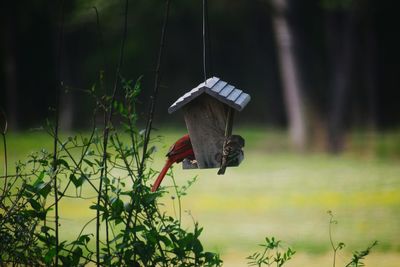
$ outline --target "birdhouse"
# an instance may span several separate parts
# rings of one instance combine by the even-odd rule
[[[194,168],[217,168],[221,167],[224,157],[224,147],[227,151],[227,145],[231,139],[240,139],[239,143],[244,147],[244,140],[239,136],[232,136],[233,117],[235,111],[242,111],[251,99],[250,96],[241,90],[216,77],[212,77],[186,93],[170,106],[168,110],[170,114],[180,109],[184,111],[184,118],[192,144],[196,160],[195,162],[183,161],[183,169]],[[236,154],[236,160],[230,160],[226,166],[238,166],[243,158],[243,153],[240,146],[241,156]]]

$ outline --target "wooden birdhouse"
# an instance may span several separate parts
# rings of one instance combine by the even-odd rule
[[[234,112],[243,110],[250,100],[250,96],[239,89],[216,77],[212,77],[207,80],[183,95],[174,103],[169,107],[168,111],[170,114],[180,109],[183,109],[185,122],[188,130],[195,156],[197,162],[190,162],[186,159],[183,163],[183,169],[194,168],[216,168],[220,167],[224,157],[224,148],[227,149],[227,143],[232,135],[232,128]],[[227,166],[238,166],[243,158],[243,153],[240,146],[241,155],[235,155],[236,159],[228,162]],[[236,135],[235,137],[240,139],[241,146],[244,146],[244,141],[241,137]]]

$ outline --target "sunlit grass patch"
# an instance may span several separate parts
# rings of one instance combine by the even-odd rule
[[[189,210],[191,215],[183,211],[183,223],[189,227],[192,223],[192,215],[204,228],[203,239],[206,246],[226,254],[228,258],[227,266],[235,266],[229,264],[229,255],[244,255],[241,266],[245,266],[245,258],[264,236],[275,236],[287,242],[303,255],[296,265],[296,259],[289,266],[310,266],[309,254],[304,253],[318,254],[316,261],[321,263],[329,249],[327,210],[333,210],[337,217],[339,224],[335,230],[335,240],[346,242],[348,251],[362,248],[374,240],[379,240],[379,245],[374,250],[390,253],[390,258],[396,259],[400,248],[400,163],[394,158],[357,157],[355,153],[347,153],[341,156],[331,156],[320,153],[297,154],[291,152],[286,142],[285,132],[279,131],[271,131],[263,128],[236,130],[246,138],[245,159],[238,168],[229,168],[224,176],[216,176],[216,169],[206,170],[182,170],[180,164],[174,167],[177,184],[185,184],[188,179],[198,174],[197,182],[189,189],[188,195],[182,198],[182,210]],[[94,217],[94,212],[88,209],[95,199],[64,201],[60,207],[61,235],[67,237],[71,235],[75,238],[83,224]],[[23,159],[29,152],[51,147],[51,140],[45,134],[31,133],[29,134],[9,135],[10,167],[16,159]],[[158,150],[151,167],[160,171],[165,161],[165,154],[169,147],[184,131],[168,130],[155,132],[163,136],[162,143],[157,143]],[[175,214],[171,195],[167,195],[161,200],[165,205],[161,208],[171,214]],[[171,180],[167,176],[162,186],[172,186]],[[86,196],[94,196],[94,192],[88,190]],[[373,265],[373,259],[370,266],[396,266],[394,265]],[[87,226],[93,232],[94,224]],[[175,199],[175,213],[178,205]],[[324,266],[330,265],[325,261]],[[1,173],[4,166],[0,166]]]

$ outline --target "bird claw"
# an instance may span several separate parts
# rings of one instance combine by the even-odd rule
[[[193,159],[190,159],[186,158],[182,161],[182,165],[183,169],[197,169],[198,167],[197,160]]]

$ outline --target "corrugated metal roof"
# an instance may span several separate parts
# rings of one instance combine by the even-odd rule
[[[247,105],[251,98],[248,94],[243,92],[242,90],[238,89],[217,77],[212,77],[207,80],[183,95],[170,106],[168,110],[170,114],[174,112],[182,107],[200,95],[206,93],[214,97],[220,101],[237,110],[240,111]]]

